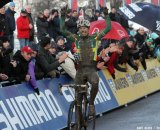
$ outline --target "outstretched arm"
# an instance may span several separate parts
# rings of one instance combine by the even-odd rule
[[[67,30],[66,31],[65,24],[65,17],[66,11],[66,7],[65,7],[61,9],[61,13],[60,26],[60,30],[62,34],[68,38],[71,42],[75,42],[77,40],[76,36],[77,38],[76,34],[73,34]]]
[[[97,34],[96,38],[97,40],[101,40],[111,29],[111,21],[109,15],[106,15],[105,18],[106,24],[106,28],[98,33]]]

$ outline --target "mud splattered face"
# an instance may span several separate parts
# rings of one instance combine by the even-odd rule
[[[83,38],[84,37],[88,35],[89,33],[89,28],[87,27],[83,26],[79,28],[80,34]]]

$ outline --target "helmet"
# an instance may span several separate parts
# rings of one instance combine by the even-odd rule
[[[87,20],[83,19],[79,20],[78,19],[77,26],[79,28],[84,26],[89,28],[90,24],[91,23]]]

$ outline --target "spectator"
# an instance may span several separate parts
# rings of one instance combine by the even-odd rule
[[[56,49],[57,55],[58,57],[62,55],[67,52],[68,52],[69,55],[68,56],[65,60],[65,62],[60,65],[64,70],[71,78],[75,79],[76,71],[74,61],[73,55],[71,53],[70,47],[69,49],[64,43],[65,43],[65,40],[63,36],[59,36],[58,38],[57,36],[56,43],[57,47]]]
[[[12,68],[11,66],[12,72],[12,77],[15,77],[16,80],[21,81],[25,81],[29,82],[31,80],[31,76],[28,73],[28,65],[30,61],[33,50],[29,47],[28,46],[24,46],[21,50],[22,51],[18,50],[13,57],[13,60],[11,62]]]
[[[60,20],[58,12],[58,10],[53,9],[51,12],[50,18],[51,16],[51,18],[49,22],[49,26],[48,30],[50,37],[52,37],[55,41],[57,37],[60,33]]]
[[[5,13],[8,21],[9,29],[9,40],[11,48],[14,49],[14,32],[16,28],[15,20],[15,16],[14,16],[16,12],[15,11],[15,3],[14,2],[10,2],[9,5],[9,6]]]
[[[30,47],[33,51],[31,55],[32,58],[31,59],[29,63],[28,69],[28,73],[31,77],[30,81],[29,82],[32,87],[37,94],[39,95],[40,94],[39,91],[36,80],[35,70],[35,66],[36,58],[38,51],[38,45],[34,43],[32,43],[31,42]]]
[[[76,34],[78,30],[77,29],[77,18],[72,16],[72,10],[70,9],[66,11],[68,12],[67,13],[65,21],[65,25],[67,30],[74,34]]]
[[[101,69],[101,68],[103,65],[106,66],[112,77],[113,79],[117,78],[115,76],[115,68],[120,71],[122,72],[126,72],[126,69],[125,68],[121,68],[118,64],[118,58],[121,53],[122,55],[122,47],[118,45],[114,44],[116,43],[112,43],[105,49],[103,49],[99,56],[101,57],[101,59],[97,66],[97,67]]]
[[[8,22],[7,18],[5,14],[5,7],[1,7],[3,8],[0,8],[0,37],[7,36],[9,36],[9,31]]]
[[[145,32],[143,27],[139,28],[137,31],[137,35],[136,33],[135,37],[137,45],[137,46],[141,48],[141,44],[142,46],[143,44],[144,43],[147,36],[147,34]]]
[[[99,16],[100,18],[100,11],[99,10],[95,10],[95,14],[94,15],[91,19],[90,22],[97,21],[98,19]]]
[[[0,46],[1,50],[0,48],[0,63],[1,73],[6,74],[8,77],[10,73],[11,73],[9,68],[10,66],[10,53],[12,53],[13,49],[9,48],[9,41],[7,37],[1,37],[0,40],[1,41]]]
[[[43,13],[45,19],[48,20],[50,18],[50,14],[49,16],[50,12],[48,9],[45,9]]]
[[[116,13],[116,9],[117,8],[113,7],[112,6],[111,11],[109,14],[111,21],[117,21]]]
[[[59,57],[59,59],[54,58],[49,52],[49,50],[51,46],[51,38],[47,37],[43,37],[40,42],[40,46],[37,58],[36,59],[36,64],[38,72],[39,74],[39,70],[40,71],[44,73],[44,76],[55,77],[57,76],[56,70],[58,66],[60,66],[61,63],[65,61],[64,60],[67,58],[67,54],[65,53]],[[40,78],[39,76],[38,78]]]
[[[134,70],[138,71],[138,67],[137,66],[134,62],[133,55],[130,55],[130,53],[133,49],[134,48],[136,43],[135,38],[131,36],[126,42],[127,43],[125,43],[123,48],[124,48],[122,53],[120,57],[118,59],[120,64],[126,63],[127,62]]]
[[[48,22],[44,17],[43,13],[41,12],[39,12],[38,17],[36,22],[37,30],[37,37],[39,41],[40,41],[43,36],[47,34],[48,34]]]
[[[56,58],[56,50],[57,46],[56,48],[56,43],[52,42],[51,44],[51,48],[50,46],[49,51],[54,58]]]
[[[21,12],[20,17],[18,17],[17,22],[17,29],[18,35],[17,36],[19,40],[20,44],[20,49],[21,49],[25,46],[29,44],[30,30],[31,29],[33,28],[32,24],[29,23],[29,19],[28,19],[26,10],[24,9],[22,9]]]
[[[32,12],[31,8],[32,7],[28,5],[25,7],[26,13],[27,11],[27,16],[29,20],[29,24],[33,26],[32,27],[30,30],[30,33],[29,42],[31,45],[34,41],[34,21],[33,20],[31,10]]]

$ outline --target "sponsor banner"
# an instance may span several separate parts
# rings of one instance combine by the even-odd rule
[[[62,92],[63,94],[62,96],[59,92],[59,86],[58,88],[59,83],[64,84],[68,84],[72,82],[71,78],[64,76],[62,76],[58,79],[47,79],[39,81],[38,82],[38,87],[40,91],[40,95],[38,96],[28,84],[23,84],[2,88],[0,88],[0,130],[24,130],[22,129],[29,130],[57,130],[66,127],[67,121],[68,111],[70,103],[74,100],[74,92],[72,88],[62,88]],[[96,109],[97,113],[101,113],[112,109],[119,106],[118,105],[118,104],[112,93],[111,89],[110,89],[102,72],[99,72],[100,77],[99,88],[99,92],[95,100]]]
[[[147,60],[147,69],[146,72],[138,61],[137,64],[139,65],[139,69],[137,72],[127,65],[126,67],[128,68],[128,73],[124,73],[117,71],[116,72],[116,78],[114,81],[111,77],[108,71],[107,70],[103,70],[103,72],[112,91],[120,106],[135,100],[158,90],[160,90],[160,87],[158,83],[160,81],[158,81],[160,77],[160,66],[158,61],[154,59],[150,59],[152,60]]]

